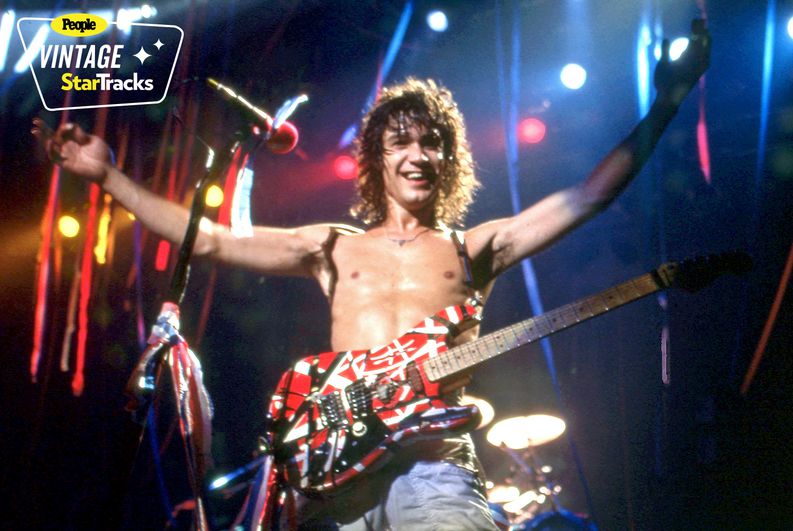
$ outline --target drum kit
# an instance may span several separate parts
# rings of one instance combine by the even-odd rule
[[[494,423],[486,432],[486,441],[502,451],[513,463],[511,476],[501,485],[488,481],[486,485],[488,504],[495,522],[500,529],[508,531],[526,531],[533,530],[596,531],[597,527],[584,516],[576,514],[563,508],[557,499],[563,488],[553,480],[553,468],[541,462],[536,451],[538,447],[556,440],[564,434],[567,426],[562,418],[546,414],[533,414],[502,419]],[[493,407],[484,399],[467,395],[463,397],[463,403],[476,405],[482,413],[483,419],[477,429],[483,429],[493,421],[495,416]]]

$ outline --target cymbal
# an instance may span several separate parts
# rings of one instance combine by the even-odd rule
[[[461,397],[460,402],[461,405],[475,405],[481,413],[482,419],[476,429],[479,429],[484,427],[491,423],[495,414],[493,406],[486,400],[482,398],[467,394],[466,394]]]
[[[497,422],[489,430],[486,437],[489,443],[499,447],[503,445],[511,449],[523,449],[532,446],[538,446],[554,440],[564,433],[566,426],[563,419],[549,415],[539,414],[524,416],[512,417]]]
[[[491,503],[501,504],[513,501],[520,496],[520,491],[516,486],[510,485],[491,485],[487,490],[487,501]]]

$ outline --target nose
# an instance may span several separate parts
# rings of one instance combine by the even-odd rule
[[[428,163],[430,159],[423,146],[421,146],[418,142],[410,143],[408,154],[408,158],[411,163],[418,164],[424,164]]]

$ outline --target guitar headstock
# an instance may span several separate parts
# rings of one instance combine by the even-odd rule
[[[653,272],[657,282],[665,288],[672,287],[678,287],[691,292],[698,291],[709,284],[718,277],[724,274],[743,274],[751,270],[753,265],[751,257],[743,251],[732,251],[687,259],[680,262],[667,262]]]

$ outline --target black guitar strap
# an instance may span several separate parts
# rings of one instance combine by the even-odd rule
[[[471,260],[469,256],[462,231],[450,229],[450,237],[455,246],[457,253],[462,265],[465,277],[464,282],[469,291],[469,295],[474,305],[479,305],[482,301],[481,293],[474,287],[474,283]]]

